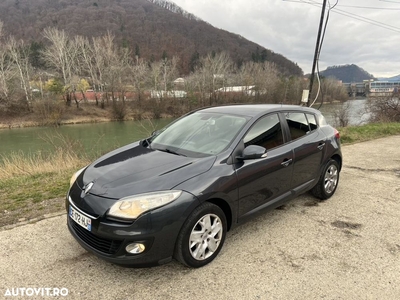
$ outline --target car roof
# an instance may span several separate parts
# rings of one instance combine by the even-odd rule
[[[198,110],[198,112],[205,112],[218,113],[231,114],[251,117],[255,117],[269,112],[273,112],[285,110],[285,111],[292,110],[315,113],[320,113],[315,109],[311,108],[302,106],[294,105],[272,104],[255,104],[251,105],[247,104],[243,105],[239,104],[233,105],[210,107]]]

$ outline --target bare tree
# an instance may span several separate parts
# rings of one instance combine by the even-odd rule
[[[32,68],[29,62],[29,47],[25,46],[24,42],[22,40],[18,42],[11,36],[8,41],[6,46],[11,59],[18,73],[20,84],[24,92],[25,96],[26,104],[28,108],[30,107],[32,98],[32,93],[30,85],[30,80]]]
[[[42,35],[52,43],[42,52],[44,58],[47,63],[57,71],[60,72],[63,82],[65,88],[65,92],[67,105],[71,105],[71,83],[73,75],[74,61],[76,58],[77,52],[77,48],[72,45],[70,39],[67,35],[64,30],[59,30],[56,28],[45,28]]]
[[[369,97],[367,104],[367,113],[369,114],[371,121],[376,122],[400,122],[400,102],[399,93],[395,93],[392,95],[384,95],[376,97]]]
[[[264,94],[266,89],[264,82],[264,72],[262,64],[253,62],[247,62],[242,65],[240,69],[237,73],[237,81],[236,81],[238,85],[243,85],[247,87],[254,86],[253,91],[253,96],[255,97],[255,101],[258,102],[260,101],[260,97]]]
[[[211,105],[213,101],[217,101],[217,96],[216,89],[224,86],[227,80],[228,74],[232,73],[233,63],[229,55],[225,51],[214,55],[209,54],[201,59],[200,67],[195,71],[200,73],[200,77],[201,81],[199,84],[200,90],[207,91]]]
[[[11,64],[4,47],[0,43],[0,100],[2,100],[7,103],[9,102],[9,83],[12,78],[13,78],[15,73],[12,68],[12,64]]]
[[[14,67],[5,43],[2,38],[2,30],[3,24],[0,20],[0,99],[7,104],[10,100],[10,83],[15,76],[17,75],[15,71],[17,70]]]
[[[337,109],[333,111],[334,125],[337,127],[346,127],[349,125],[350,119],[350,104],[349,102],[345,102]]]
[[[114,38],[115,38],[109,31],[105,36],[101,37],[97,44],[93,44],[96,49],[96,54],[100,56],[102,65],[98,65],[99,70],[101,70],[102,74],[101,76],[107,93],[111,93],[111,98],[114,103],[120,96],[124,99],[123,95],[130,64],[131,64],[129,51],[126,49],[120,49],[115,45]]]
[[[158,61],[156,62],[152,62],[150,65],[150,72],[152,84],[155,93],[157,93],[162,89],[161,86],[162,69],[163,67],[162,61]],[[160,96],[157,97],[161,97],[161,94]]]
[[[97,38],[93,38],[92,43],[86,38],[79,36],[75,38],[75,42],[79,50],[78,53],[78,59],[80,74],[87,74],[91,80],[95,94],[96,106],[100,103],[97,94],[103,90],[103,84],[102,77],[104,65],[102,64],[103,59],[98,53],[100,49],[94,45],[98,42]],[[104,109],[104,100],[102,103]]]
[[[115,37],[109,31],[107,34],[99,38],[94,38],[92,46],[93,48],[92,56],[93,62],[93,73],[96,79],[100,84],[105,93],[106,100],[111,99],[113,106],[113,111],[115,118],[121,120],[124,118],[126,111],[125,101],[126,83],[130,80],[128,80],[131,63],[129,50],[124,48],[118,48],[114,41]],[[104,109],[104,96],[103,98],[101,104]]]
[[[286,97],[283,102],[286,103],[293,104],[297,104],[299,103],[302,96],[302,91],[307,88],[307,83],[302,77],[294,76],[290,76],[288,79],[288,86],[287,93],[285,93]]]
[[[133,81],[133,85],[136,93],[139,104],[140,106],[144,85],[144,84],[149,75],[149,69],[147,63],[142,59],[137,58],[136,63],[134,63],[131,67],[131,77]]]
[[[104,62],[104,58],[102,54],[102,37],[96,37],[92,39],[92,51],[93,73],[93,79],[96,86],[97,84],[97,90],[104,92],[105,88],[105,82],[103,74],[107,73],[106,72],[106,66]],[[104,108],[105,104],[104,99],[105,101],[105,97],[101,94],[101,107]]]
[[[194,105],[195,108],[201,105],[204,105],[203,101],[200,101],[203,99],[199,99],[199,95],[203,95],[199,85],[200,80],[199,79],[199,73],[195,72],[191,74],[189,75],[191,76],[186,77],[184,83],[184,88],[187,94],[187,97],[189,108],[190,111]]]
[[[174,56],[173,58],[169,60],[170,59],[165,58],[162,62],[162,68],[161,72],[162,72],[164,91],[166,92],[170,90],[169,85],[177,76],[177,68],[178,58]]]
[[[271,103],[280,103],[283,101],[280,88],[281,84],[280,75],[275,63],[265,62],[262,65],[262,82],[260,88],[264,95],[266,102]]]

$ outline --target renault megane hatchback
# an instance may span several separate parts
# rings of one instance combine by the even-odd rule
[[[148,266],[167,263],[173,258],[190,267],[201,267],[212,261],[222,249],[227,231],[260,212],[276,208],[300,194],[310,190],[319,199],[328,199],[334,194],[338,184],[342,161],[338,131],[327,124],[324,118],[318,110],[305,107],[285,105],[234,105],[228,106],[204,108],[185,115],[146,139],[132,143],[107,154],[75,173],[71,180],[66,202],[68,228],[73,236],[85,249],[106,260],[117,264],[133,266]]]

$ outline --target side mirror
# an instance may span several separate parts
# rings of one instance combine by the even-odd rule
[[[268,157],[267,156],[266,148],[260,146],[254,145],[250,145],[244,149],[241,157],[236,157],[240,160],[257,159]]]

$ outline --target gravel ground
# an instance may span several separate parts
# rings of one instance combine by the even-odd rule
[[[80,247],[70,235],[66,227],[66,214],[53,216],[34,223],[0,229],[0,298],[19,298],[36,299],[49,298],[72,299],[386,299],[400,299],[400,135],[343,147],[345,163],[341,175],[339,187],[334,197],[324,202],[318,202],[308,194],[298,197],[283,208],[265,214],[229,232],[224,247],[215,261],[201,269],[189,269],[175,262],[159,267],[143,269],[125,268],[109,264],[88,253]],[[51,288],[68,289],[68,295],[56,297],[44,296],[25,296],[7,297],[13,288]]]

